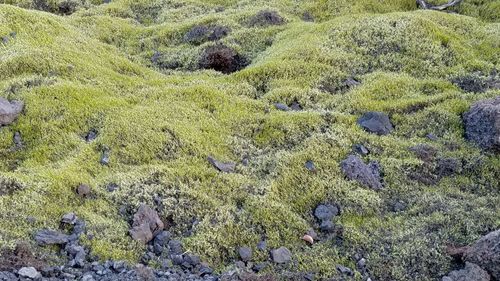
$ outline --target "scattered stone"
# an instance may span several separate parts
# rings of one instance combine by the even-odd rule
[[[1,37],[3,45],[4,44],[8,44],[9,42],[9,38],[7,36],[2,36],[4,37]]]
[[[392,124],[389,118],[385,113],[377,112],[367,112],[360,117],[357,122],[362,128],[371,133],[374,133],[378,135],[387,135],[391,133],[394,129]]]
[[[104,147],[102,150],[102,154],[101,156],[100,163],[103,165],[109,165],[110,161],[110,152],[111,152],[109,148],[108,147]]]
[[[199,62],[199,67],[202,69],[211,69],[227,74],[238,71],[242,69],[249,64],[248,63],[247,60],[233,49],[229,47],[222,44],[216,44],[218,45],[211,46],[205,49],[201,55]]]
[[[94,277],[90,274],[87,274],[83,276],[81,280],[82,281],[95,281]]]
[[[431,133],[430,133],[426,135],[427,138],[432,141],[437,141],[438,139],[438,138],[435,134]]]
[[[251,260],[252,256],[252,249],[248,247],[240,247],[238,250],[239,255],[242,261],[247,262]]]
[[[215,26],[214,28],[213,26],[211,33],[208,38],[211,41],[217,41],[225,37],[231,33],[231,29],[229,27],[221,26]]]
[[[156,280],[156,278],[152,269],[141,264],[137,264],[139,265],[136,265],[136,269],[137,277],[142,281],[152,281]]]
[[[303,110],[302,106],[296,101],[294,101],[290,106],[291,110],[295,111],[299,111]]]
[[[155,254],[160,255],[163,251],[164,247],[168,245],[167,244],[169,241],[171,236],[170,232],[166,231],[163,231],[157,235],[156,236],[153,241],[153,246]]]
[[[261,251],[265,251],[267,247],[267,242],[264,240],[260,241],[257,245],[257,249]]]
[[[112,192],[116,191],[119,187],[116,183],[111,183],[107,184],[106,188],[108,192]]]
[[[314,16],[309,12],[307,11],[303,13],[302,19],[307,22],[314,22]]]
[[[252,17],[249,22],[249,26],[254,27],[263,27],[273,25],[281,25],[285,23],[285,20],[277,13],[279,12],[268,10],[262,10]]]
[[[24,103],[20,101],[15,101],[10,102],[4,98],[0,97],[0,126],[8,125],[14,122],[22,111],[24,107]]]
[[[274,103],[274,107],[278,110],[283,111],[289,111],[291,110],[290,107],[289,108],[286,104],[280,103]]]
[[[500,229],[489,233],[478,240],[467,250],[463,258],[464,260],[478,265],[482,268],[489,272],[493,279],[500,280]]]
[[[168,243],[169,250],[170,254],[177,254],[179,255],[183,253],[182,245],[181,241],[177,240],[170,240]]]
[[[84,184],[81,184],[77,187],[76,192],[77,194],[82,197],[86,197],[90,195],[91,191],[91,189],[88,185]]]
[[[358,154],[362,156],[365,156],[369,154],[370,152],[364,145],[360,144],[355,144],[353,147],[353,151]]]
[[[217,169],[222,172],[229,173],[233,173],[236,167],[236,163],[232,162],[221,162],[210,156],[209,155],[207,159],[211,165]]]
[[[309,160],[305,162],[305,168],[309,171],[315,173],[317,171],[315,165],[313,161]]]
[[[14,150],[18,150],[23,148],[24,147],[21,134],[20,132],[15,132],[13,138],[14,146]]]
[[[42,275],[33,267],[21,267],[23,268],[19,269],[18,274],[19,276],[28,278],[33,279],[38,279],[42,277]]]
[[[134,216],[133,221],[132,228],[128,231],[134,240],[139,241],[145,244],[150,241],[158,234],[162,231],[164,227],[163,223],[159,217],[157,212],[146,205],[142,204]]]
[[[87,134],[85,137],[85,141],[88,142],[90,142],[96,139],[98,134],[98,131],[95,129],[91,129]]]
[[[268,265],[268,263],[266,262],[261,262],[263,263],[258,263],[252,266],[252,270],[258,273],[259,272],[263,271]]]
[[[469,111],[464,114],[465,136],[466,139],[476,144],[483,149],[494,151],[498,153],[500,152],[500,96],[495,98],[479,101],[472,105]]]
[[[62,245],[68,243],[69,240],[69,236],[56,231],[46,229],[38,231],[35,235],[35,240],[38,244],[42,246],[49,245]]]
[[[271,251],[271,254],[273,262],[280,264],[282,264],[287,263],[291,261],[291,252],[285,247],[281,247],[277,249]]]
[[[73,225],[75,224],[77,220],[77,216],[73,213],[68,213],[64,215],[63,216],[61,220],[62,223],[67,224]]]
[[[490,281],[490,276],[487,272],[477,265],[469,262],[466,262],[466,263],[464,268],[460,270],[456,270],[449,273],[448,276],[442,277],[442,281],[452,280],[450,281]]]
[[[314,215],[319,221],[327,221],[331,220],[336,216],[339,214],[339,208],[336,206],[329,204],[320,204],[315,208]]]
[[[383,187],[382,183],[382,179],[380,173],[380,165],[376,162],[371,161],[368,165],[363,162],[359,157],[354,155],[351,155],[346,159],[341,162],[341,168],[343,172],[349,180],[354,180],[367,187],[377,190],[381,189]]]
[[[341,265],[337,265],[336,267],[337,271],[344,275],[349,276],[354,276],[354,272],[349,268]]]

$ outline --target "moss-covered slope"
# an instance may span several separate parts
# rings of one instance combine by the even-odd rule
[[[136,261],[144,250],[127,235],[131,215],[142,202],[156,207],[188,249],[221,270],[237,257],[237,246],[254,247],[265,236],[270,248],[287,246],[295,256],[289,270],[318,272],[320,277],[335,277],[337,263],[355,269],[354,253],[367,257],[369,270],[376,280],[435,280],[452,268],[452,259],[444,252],[446,244],[467,244],[500,225],[500,157],[477,148],[464,140],[461,116],[474,101],[500,95],[499,87],[486,87],[487,81],[498,81],[500,29],[498,1],[464,1],[455,14],[417,10],[414,1],[288,1],[158,0],[136,1],[117,0],[105,5],[95,1],[76,2],[72,15],[62,16],[59,1],[46,1],[42,11],[32,1],[0,1],[0,31],[0,96],[25,102],[25,111],[14,124],[0,128],[0,185],[4,191],[0,197],[0,246],[10,246],[19,240],[30,240],[34,232],[43,227],[57,227],[61,214],[73,211],[87,222],[89,235],[87,244],[99,257]],[[385,189],[373,191],[345,178],[339,165],[359,142],[372,152],[364,160],[378,160],[383,168]],[[339,203],[343,211],[334,223],[343,226],[343,236],[333,240],[323,237],[310,248],[300,238],[309,228],[319,228],[313,216],[314,207],[323,202]],[[240,71],[227,75],[210,70],[198,70],[200,58],[207,47],[222,43],[232,48],[251,63]],[[366,133],[355,123],[358,117],[368,110],[388,113],[396,130],[386,137]],[[217,43],[209,40],[194,44],[186,41],[186,34],[196,25],[229,27],[230,32]],[[281,24],[252,25],[252,16],[265,9],[276,12],[284,19]],[[209,154],[222,161],[237,161],[236,174],[219,173],[205,160]],[[436,148],[435,160],[424,162],[409,148],[424,143]],[[83,200],[74,191],[80,182],[92,186],[92,197]],[[281,111],[274,108],[273,103],[300,103],[302,111]],[[442,161],[458,163],[451,173],[439,173]],[[14,132],[21,132],[23,149],[13,149]],[[102,152],[110,150],[110,165],[99,164]],[[303,165],[310,159],[318,170],[311,174]],[[348,77],[361,82],[357,87],[345,87]],[[96,139],[88,143],[84,137],[93,130],[98,132]],[[256,251],[255,262],[267,260],[268,254]],[[401,212],[393,212],[396,202],[406,207]],[[107,192],[110,183],[119,186],[115,192]],[[481,90],[470,93],[470,84]]]

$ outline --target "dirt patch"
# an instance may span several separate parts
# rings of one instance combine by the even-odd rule
[[[239,54],[233,49],[222,44],[218,44],[205,49],[202,54],[199,61],[199,67],[202,69],[211,69],[227,74],[238,71],[242,69],[249,64],[248,63],[247,59]]]
[[[36,256],[31,250],[29,244],[24,242],[19,242],[14,249],[7,249],[0,250],[0,271],[11,271],[22,267],[29,266],[39,269],[43,268],[47,264],[44,260]]]

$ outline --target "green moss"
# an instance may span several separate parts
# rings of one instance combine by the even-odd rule
[[[197,254],[221,271],[237,256],[237,246],[253,247],[256,263],[268,260],[268,253],[255,250],[257,241],[266,236],[270,249],[285,246],[293,252],[294,260],[287,270],[318,272],[318,278],[337,278],[337,263],[356,269],[352,256],[363,252],[375,280],[433,280],[445,274],[453,265],[442,249],[447,243],[466,244],[500,225],[498,188],[499,158],[482,152],[463,139],[462,115],[475,100],[499,96],[498,88],[479,93],[466,93],[452,83],[453,78],[473,73],[486,77],[499,66],[499,30],[493,1],[466,1],[456,10],[465,15],[416,10],[415,1],[296,1],[284,0],[262,1],[133,1],[117,0],[105,5],[97,1],[84,1],[70,17],[24,9],[33,8],[31,1],[2,1],[20,6],[0,5],[0,37],[8,36],[7,43],[0,43],[0,96],[25,101],[25,110],[14,124],[0,128],[0,184],[16,186],[0,196],[0,246],[12,246],[16,240],[31,240],[34,231],[44,227],[57,228],[62,214],[72,211],[86,221],[91,238],[85,237],[84,243],[99,257],[136,261],[145,249],[127,235],[129,215],[142,203],[163,205],[160,215],[171,223],[171,232],[184,241],[186,250]],[[233,48],[252,63],[244,69],[230,75],[197,69],[200,52],[215,42],[206,42],[197,47],[183,41],[186,31],[199,24],[215,24],[230,27],[232,32],[220,42]],[[373,191],[343,177],[339,164],[357,143],[364,143],[371,151],[364,161],[377,160],[383,168],[385,189]],[[439,150],[439,157],[454,158],[463,163],[462,174],[443,178],[429,186],[411,179],[409,174],[425,164],[408,149],[420,143],[430,143]],[[318,203],[339,203],[343,213],[334,222],[344,227],[343,241],[322,237],[310,248],[300,239],[308,229],[320,227],[312,214]],[[390,135],[381,137],[367,133],[357,126],[356,119],[366,111],[386,111],[397,129]],[[264,8],[274,10],[287,20],[285,25],[248,27],[248,19]],[[205,159],[209,156],[237,163],[235,174],[218,173]],[[90,199],[78,198],[73,189],[82,182],[93,187]],[[304,110],[285,112],[275,109],[273,103],[299,103]],[[21,132],[24,149],[12,149],[14,132]],[[105,166],[99,163],[103,147],[110,148],[110,164]],[[347,78],[355,78],[361,85],[340,89]],[[403,212],[393,213],[394,202],[403,202],[407,207]],[[98,132],[96,140],[87,143],[84,138],[91,129]],[[318,171],[312,173],[304,167],[305,161],[313,161]],[[163,65],[176,66],[169,69],[151,59],[159,51]],[[303,22],[303,13],[310,12],[316,22]],[[112,182],[120,187],[110,194],[105,187]],[[425,137],[431,132],[439,138],[432,142]],[[122,206],[129,214],[119,214]]]

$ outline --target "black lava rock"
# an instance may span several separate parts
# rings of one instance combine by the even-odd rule
[[[380,169],[380,165],[376,162],[370,162],[369,165],[365,164],[358,156],[354,155],[350,155],[349,157],[341,162],[341,169],[348,179],[354,180],[367,187],[377,190],[383,188]]]
[[[357,122],[362,128],[371,133],[374,133],[378,135],[387,135],[391,133],[394,129],[394,128],[389,118],[385,113],[377,112],[368,112],[359,118]]]
[[[480,147],[486,150],[491,150],[497,153],[500,153],[500,96],[493,99],[483,100],[472,105],[469,111],[464,114],[465,135],[466,139],[476,144]]]
[[[338,207],[330,204],[321,204],[316,207],[316,208],[314,212],[314,216],[320,221],[327,221],[331,220],[340,213]]]

